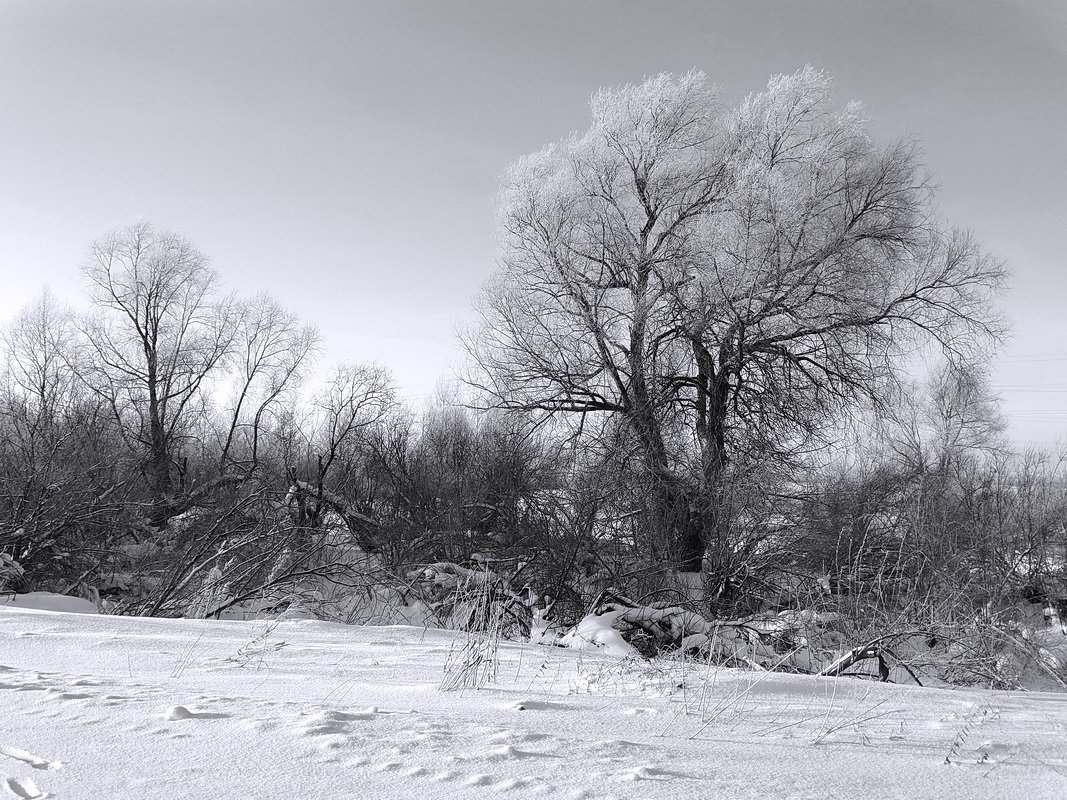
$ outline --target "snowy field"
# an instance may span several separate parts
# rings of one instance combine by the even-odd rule
[[[67,800],[251,798],[731,798],[1067,798],[1067,695],[940,690],[715,668],[689,663],[623,661],[592,653],[501,642],[495,656],[495,678],[485,689],[443,693],[438,687],[467,637],[453,632],[406,627],[351,627],[315,621],[245,622],[152,619],[44,611],[9,606],[0,610],[0,796]]]

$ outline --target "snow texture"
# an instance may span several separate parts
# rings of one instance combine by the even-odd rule
[[[361,627],[304,620],[257,622],[151,619],[32,610],[17,602],[0,610],[0,798],[167,798],[171,800],[270,798],[672,798],[862,797],[867,798],[1067,798],[1067,695],[945,690],[712,667],[705,663],[619,658],[604,622],[583,631],[582,637],[611,640],[593,651],[500,643],[494,681],[482,691],[438,692],[449,653],[463,646],[465,634],[401,626]]]

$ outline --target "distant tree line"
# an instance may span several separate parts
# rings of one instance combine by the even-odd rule
[[[1005,271],[969,234],[944,224],[914,144],[875,142],[858,105],[835,108],[826,75],[809,68],[771,82],[734,109],[722,109],[700,73],[661,76],[594,96],[592,126],[516,163],[506,174],[498,203],[499,267],[478,298],[479,322],[464,338],[472,360],[464,391],[418,412],[404,405],[386,368],[370,362],[339,365],[318,388],[305,386],[320,347],[319,333],[264,294],[246,300],[224,293],[206,257],[184,237],[142,223],[114,230],[91,245],[83,270],[90,311],[74,315],[47,293],[5,326],[0,390],[0,551],[22,571],[2,573],[9,589],[101,593],[119,610],[155,614],[214,613],[265,597],[298,596],[326,583],[346,592],[386,583],[404,597],[422,564],[471,562],[508,569],[532,600],[573,618],[605,588],[693,603],[708,615],[733,615],[804,603],[837,603],[862,620],[964,618],[997,613],[1021,598],[1063,597],[1067,489],[1062,459],[1050,453],[1012,453],[982,366],[1005,329],[991,308]],[[923,356],[942,365],[924,377],[910,374]]]

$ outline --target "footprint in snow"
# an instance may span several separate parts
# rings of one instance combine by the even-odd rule
[[[55,796],[46,792],[42,792],[31,778],[24,778],[20,779],[8,778],[5,781],[8,790],[17,797],[23,800],[44,800]]]
[[[356,713],[336,711],[332,710],[315,713],[308,719],[319,722],[346,722],[361,719],[368,719],[372,717],[374,713],[375,709],[368,709],[365,711]]]
[[[27,764],[35,769],[42,770],[56,770],[62,768],[62,762],[58,761],[50,761],[25,750],[7,746],[0,746],[0,754]]]
[[[506,779],[498,784],[494,785],[493,788],[498,791],[507,791],[520,788],[528,783],[527,779],[517,778],[513,778],[511,779]]]
[[[656,767],[644,766],[639,766],[628,771],[621,776],[623,780],[631,781],[652,780],[666,781],[675,778],[691,778],[692,776]]]
[[[529,699],[531,700],[522,700],[509,704],[506,708],[516,711],[520,711],[539,710],[543,711],[548,710],[566,710],[572,707],[567,704],[550,701]]]
[[[206,712],[194,711],[183,705],[176,705],[168,708],[164,714],[164,718],[169,721],[173,721],[189,719],[214,719],[229,718],[229,714],[218,712]]]
[[[652,749],[650,746],[624,740],[604,740],[592,743],[592,750],[596,755],[604,757],[605,756],[613,760],[619,760],[632,759],[634,755],[634,750],[646,751]]]
[[[345,733],[348,729],[350,723],[356,721],[364,721],[373,719],[378,712],[377,708],[371,707],[363,711],[354,713],[335,711],[323,711],[312,715],[301,723],[300,728],[303,732],[309,735],[328,735]]]
[[[558,758],[561,757],[553,754],[520,750],[510,745],[505,745],[488,750],[483,755],[488,761],[501,760],[535,758]]]
[[[551,734],[535,732],[521,732],[513,730],[503,730],[489,737],[491,741],[509,744],[525,743],[545,740],[553,738]]]

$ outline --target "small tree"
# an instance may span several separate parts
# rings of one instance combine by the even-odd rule
[[[46,290],[39,299],[21,312],[3,334],[7,360],[7,371],[12,383],[12,389],[23,397],[33,418],[32,426],[33,432],[44,434],[71,404],[76,394],[75,380],[71,371],[71,361],[74,349],[74,332],[69,312],[63,309],[51,293]]]
[[[235,380],[232,403],[228,409],[228,422],[221,447],[220,466],[223,470],[233,461],[239,461],[249,469],[258,465],[261,435],[267,415],[278,405],[287,391],[297,384],[319,345],[319,336],[315,328],[301,324],[295,314],[286,311],[268,295],[262,294],[251,300],[238,303],[235,309],[236,331],[230,360]],[[243,444],[240,457],[233,452],[238,443]]]
[[[288,445],[291,454],[296,455],[296,447],[301,446],[301,463],[290,463],[288,467],[291,486],[289,501],[293,507],[297,524],[309,528],[321,527],[329,510],[339,515],[355,533],[365,534],[367,524],[376,524],[350,503],[350,484],[357,479],[365,467],[367,443],[396,406],[394,381],[388,370],[376,364],[346,364],[339,365],[313,402],[312,431],[301,431],[296,427]],[[362,543],[370,549],[376,549],[377,545],[364,535]],[[297,444],[300,435],[304,440]]]

